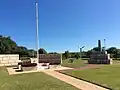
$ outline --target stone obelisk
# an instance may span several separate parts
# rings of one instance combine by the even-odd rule
[[[98,40],[98,51],[102,52],[100,51],[102,51],[101,44],[101,40]]]

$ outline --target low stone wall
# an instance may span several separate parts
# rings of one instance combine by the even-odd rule
[[[17,65],[19,61],[19,55],[17,54],[0,54],[0,66],[6,66]]]

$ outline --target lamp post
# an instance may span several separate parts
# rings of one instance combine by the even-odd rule
[[[39,34],[38,29],[39,29],[38,26],[38,0],[36,0],[36,44],[37,56],[37,68],[38,70],[39,60],[39,50],[38,52],[39,46],[39,36],[38,32]]]
[[[80,60],[82,57],[82,49],[86,46],[81,46],[83,47],[79,47],[80,51]]]

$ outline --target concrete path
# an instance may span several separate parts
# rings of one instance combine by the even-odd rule
[[[73,68],[66,67],[60,66],[62,67],[51,69],[46,69],[36,70],[38,69],[34,70],[26,71],[20,72],[16,72],[14,68],[13,70],[13,67],[7,67],[7,72],[8,70],[9,75],[19,74],[30,73],[36,72],[47,71],[51,71],[58,70],[58,71],[62,70],[66,70],[73,69]]]
[[[58,79],[63,81],[74,86],[75,87],[79,89],[86,90],[109,90],[104,88],[103,88],[99,86],[86,82],[72,77],[70,76],[65,75],[61,73],[57,72],[53,70],[49,70],[45,71],[45,70],[41,72],[43,72]]]
[[[16,71],[12,68],[14,67],[8,67],[7,70],[9,75],[20,74],[28,73],[39,72],[38,70],[27,71],[21,72],[14,72]]]
[[[101,67],[101,65],[97,65],[89,64],[90,65],[80,67],[78,68],[68,68],[66,66],[66,69],[57,70],[59,71],[66,70],[68,71],[69,70],[83,70],[91,68],[97,68]]]

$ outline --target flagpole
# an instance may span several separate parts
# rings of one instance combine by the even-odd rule
[[[39,36],[38,32],[39,34],[38,28],[39,30],[38,23],[38,0],[36,0],[36,43],[37,55],[37,68],[38,70],[39,60],[39,50],[38,52],[39,46]]]

